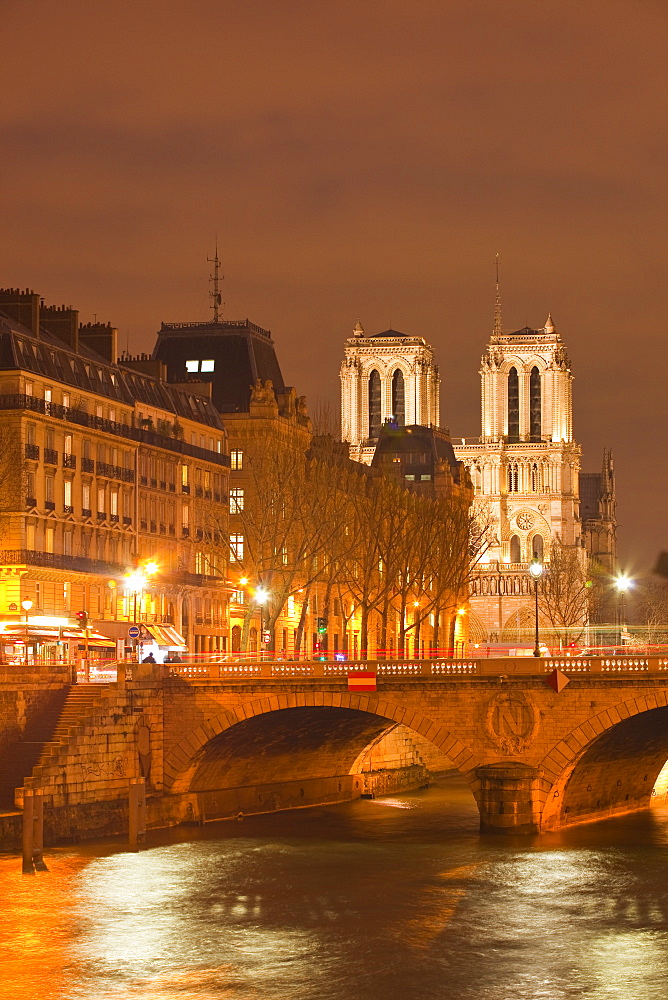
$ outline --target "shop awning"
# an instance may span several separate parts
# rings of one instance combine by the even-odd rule
[[[146,624],[142,626],[142,638],[151,638],[161,647],[184,651],[188,648],[183,637],[171,626],[167,624]],[[145,637],[143,632],[148,633]]]
[[[81,646],[85,646],[85,638],[83,630],[74,627],[38,626],[29,624],[27,632],[29,642],[55,643],[59,641],[76,642]],[[11,643],[24,643],[26,636],[26,626],[15,623],[6,623],[0,633],[0,640]],[[116,649],[115,640],[103,635],[95,630],[88,628],[88,644],[90,648]]]

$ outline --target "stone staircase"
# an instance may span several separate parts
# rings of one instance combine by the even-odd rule
[[[15,789],[22,786],[37,765],[43,764],[55,749],[70,738],[70,729],[77,726],[90,712],[108,685],[100,684],[75,684],[57,691],[47,709],[41,711],[38,717],[28,724],[20,740],[9,748],[0,760],[0,811],[11,811],[15,809],[14,799]]]

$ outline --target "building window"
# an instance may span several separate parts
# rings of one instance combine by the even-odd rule
[[[45,551],[48,553],[53,553],[54,551],[55,529],[51,526],[47,526],[45,530]]]
[[[240,450],[233,450],[230,452],[231,468],[232,471],[241,471],[243,468],[243,452]]]
[[[508,440],[511,442],[519,442],[519,381],[517,369],[513,367],[509,370],[508,377]]]
[[[32,381],[26,381],[25,384],[25,394],[29,396],[33,396],[33,392],[34,388],[33,383]]]
[[[379,437],[381,425],[381,384],[379,372],[374,369],[370,374],[368,388],[369,431],[369,437],[374,439]]]
[[[48,474],[45,478],[45,500],[50,503],[54,502],[54,477]]]
[[[26,525],[26,546],[28,550],[33,551],[35,550],[35,526],[32,522]]]
[[[508,493],[518,492],[519,488],[519,471],[517,463],[510,463],[507,468],[507,489]]]
[[[232,560],[238,562],[243,560],[244,556],[244,538],[242,534],[230,534],[230,548]]]
[[[64,495],[64,505],[67,509],[72,507],[72,480],[65,480],[63,485]]]
[[[182,487],[188,487],[189,483],[189,467],[186,465],[181,465],[181,481]]]
[[[185,530],[189,528],[189,507],[186,505],[182,505],[182,526]]]
[[[229,500],[230,504],[230,514],[236,514],[242,512],[244,509],[244,490],[240,488],[235,488],[230,490],[230,496]]]
[[[239,605],[244,605],[246,596],[244,590],[234,590],[232,596],[232,603]]]
[[[185,363],[186,371],[190,373],[195,373],[199,371],[199,360],[187,360]]]
[[[118,516],[118,490],[112,490],[110,494],[110,513],[113,518]]]
[[[543,537],[539,534],[533,535],[532,544],[532,557],[542,562],[543,560],[544,548]]]
[[[105,512],[105,491],[104,487],[98,487],[97,494],[97,510],[98,514]]]
[[[68,555],[72,554],[72,531],[65,531],[63,537],[63,550],[64,554]],[[69,586],[66,582],[63,587],[67,587]],[[66,602],[65,606],[66,608],[69,606]]]
[[[405,390],[404,377],[402,371],[398,369],[394,373],[392,379],[392,413],[396,423],[400,426],[405,426]]]
[[[214,372],[215,363],[214,359],[207,359],[201,361],[200,370],[202,372]]]
[[[70,456],[72,453],[72,448],[73,436],[67,432],[64,436],[64,454]]]
[[[90,484],[82,484],[82,507],[85,509],[90,510]]]
[[[541,384],[540,373],[537,367],[534,366],[531,371],[530,378],[530,440],[533,442],[541,442]]]
[[[70,394],[67,392],[63,392],[62,397],[62,403],[63,407],[68,408],[69,408],[70,404]]]
[[[28,422],[26,432],[27,437],[26,438],[28,444],[33,445],[36,443],[36,428],[34,424]]]
[[[66,581],[63,585],[63,606],[64,610],[69,610],[71,605],[71,583]],[[68,531],[67,535],[69,535],[69,544],[70,548],[69,551],[71,554],[71,539],[72,533]],[[67,545],[64,547],[67,548]]]

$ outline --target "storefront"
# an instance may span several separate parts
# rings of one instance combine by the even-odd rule
[[[31,616],[27,625],[16,621],[0,621],[0,658],[2,662],[18,664],[25,663],[32,665],[63,663],[75,663],[87,659],[91,666],[102,665],[114,659],[116,654],[116,642],[92,628],[85,630],[71,624],[69,619],[52,617],[42,618]]]
[[[183,637],[179,634],[173,626],[166,624],[141,624],[140,629],[140,636],[137,641],[138,647],[138,660],[142,660],[151,653],[157,663],[162,663],[169,659],[180,659],[182,653],[187,652],[188,648]]]

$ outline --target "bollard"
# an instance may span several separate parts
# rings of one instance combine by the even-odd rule
[[[145,841],[146,812],[145,779],[141,778],[131,778],[129,784],[129,842],[131,849],[137,850],[139,843]]]
[[[23,793],[23,816],[22,839],[22,870],[23,874],[35,874],[33,858],[34,814],[33,789],[24,788]]]
[[[43,789],[33,789],[33,843],[32,845],[34,866],[36,871],[49,871],[43,859],[43,833],[44,811],[44,802]]]

